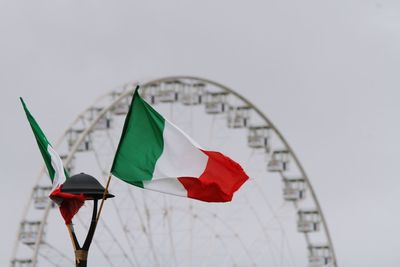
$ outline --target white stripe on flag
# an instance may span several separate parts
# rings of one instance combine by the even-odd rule
[[[163,133],[164,143],[163,151],[159,159],[157,160],[153,174],[153,180],[162,178],[183,177],[199,177],[204,171],[207,165],[208,157],[193,144],[190,139],[166,119]]]
[[[146,189],[152,190],[160,192],[167,193],[174,195],[187,197],[187,191],[177,178],[166,178],[162,179],[158,179],[149,181],[144,181],[142,186]]]
[[[51,159],[51,164],[55,172],[53,179],[52,191],[57,188],[60,184],[64,183],[66,179],[65,175],[64,170],[63,164],[61,159],[57,152],[50,146],[52,145],[48,145],[47,150],[50,155]]]

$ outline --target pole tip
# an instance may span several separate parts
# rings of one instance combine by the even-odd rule
[[[22,97],[19,97],[21,103],[24,108],[26,108],[26,105]]]

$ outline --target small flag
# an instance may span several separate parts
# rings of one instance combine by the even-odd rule
[[[74,215],[76,214],[85,201],[85,196],[82,194],[78,195],[61,192],[61,186],[65,181],[68,174],[63,165],[61,158],[53,148],[36,121],[27,108],[22,98],[20,98],[22,104],[28,120],[33,132],[43,158],[50,178],[52,182],[52,191],[49,196],[53,201],[59,205],[60,211],[64,219],[66,224],[70,224]]]
[[[228,157],[219,152],[207,151],[201,148],[186,134],[173,124],[164,118],[139,96],[137,88],[134,94],[129,111],[125,120],[122,134],[111,169],[113,176],[133,185],[143,188],[170,194],[196,199],[208,202],[226,202],[231,201],[233,195],[248,178],[240,165]]]

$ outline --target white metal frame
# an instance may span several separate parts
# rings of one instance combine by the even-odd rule
[[[266,126],[279,138],[280,142],[284,145],[284,149],[288,151],[291,157],[301,173],[301,177],[305,181],[307,188],[311,195],[312,200],[315,205],[315,209],[319,212],[327,243],[327,247],[332,255],[332,266],[338,267],[333,244],[327,223],[320,204],[308,176],[295,153],[281,133],[262,111],[240,94],[228,87],[219,83],[207,79],[190,76],[174,76],[153,80],[143,84],[143,88],[156,84],[161,84],[170,82],[190,80],[194,83],[208,84],[220,89],[224,93],[230,94],[239,99],[254,112],[264,120]],[[67,165],[72,161],[81,144],[95,128],[98,121],[104,117],[107,113],[112,112],[113,108],[124,99],[131,96],[136,84],[132,82],[129,89],[115,97],[113,101],[106,107],[104,107],[84,130],[74,144],[70,149],[68,157],[65,159],[64,164]],[[48,207],[43,210],[43,214],[36,242],[32,247],[32,266],[36,266],[40,248],[43,243],[43,237],[47,220],[51,206],[50,201]],[[60,144],[66,138],[68,131],[93,107],[90,107],[80,114],[77,118],[65,132],[57,144]],[[33,202],[34,190],[29,198],[21,220],[24,221]],[[16,260],[18,248],[20,244],[19,238],[20,234],[18,231],[12,256],[11,261]],[[305,237],[307,247],[313,247],[310,237],[311,233],[302,233]],[[44,175],[44,167],[38,177],[37,182]],[[293,204],[295,209],[299,210],[297,203],[294,200]],[[286,179],[281,172],[282,179]]]

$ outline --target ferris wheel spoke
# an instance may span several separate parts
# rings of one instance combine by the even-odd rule
[[[140,222],[142,230],[147,240],[150,247],[150,250],[154,260],[154,264],[155,262],[156,266],[160,266],[159,263],[156,252],[155,251],[153,243],[149,233],[150,229],[149,229],[148,224],[146,225],[143,218],[136,201],[134,196],[130,189],[131,188],[127,188],[127,191],[135,210]],[[148,229],[149,230],[146,230],[146,226]]]
[[[232,235],[232,237],[238,241],[246,255],[252,262],[253,266],[254,265],[256,264],[253,262],[253,257],[252,257],[250,252],[247,247],[244,243],[240,236],[235,229],[216,213],[213,213],[204,208],[200,208],[198,209],[204,213],[208,214],[222,225],[226,229],[230,231]],[[216,236],[220,236],[219,235],[214,229],[214,224],[209,225],[211,224],[210,223],[205,221],[202,217],[196,214],[195,217],[197,219],[205,224],[209,230],[211,230]]]
[[[107,137],[114,151],[116,150],[116,146],[115,142],[112,137],[110,131],[111,130],[108,130],[106,131]]]
[[[209,129],[209,134],[208,143],[211,144],[213,140],[213,136],[214,128],[215,123],[216,115],[214,115],[213,114],[212,119],[211,125]]]
[[[279,227],[283,232],[283,226],[276,213],[276,210],[274,210],[271,204],[268,200],[266,196],[261,189],[261,187],[259,186],[255,186],[257,185],[257,181],[255,180],[253,180],[252,186],[258,191],[265,203],[269,209],[272,215],[272,218],[277,222],[278,222]],[[285,205],[285,203],[282,204]]]
[[[189,237],[189,259],[190,267],[192,266],[193,259],[193,232],[195,227],[195,223],[193,219],[193,207],[191,202],[189,205],[190,216],[189,220],[190,220],[189,232],[190,230]]]
[[[207,247],[208,255],[205,255],[204,259],[203,257],[203,264],[200,266],[208,266],[207,261],[209,261],[210,260],[212,255],[211,255],[214,250],[215,246],[216,246],[215,242],[217,238],[210,238],[208,241]],[[216,220],[216,216],[213,216],[212,220],[214,221],[212,223],[211,221],[210,229],[212,232],[216,232],[215,230]]]
[[[168,205],[165,195],[163,195],[164,208],[166,213],[165,216],[167,221],[168,233],[170,246],[170,250],[171,250],[174,263],[174,266],[178,266],[177,263],[177,257],[175,251],[174,239],[173,238],[172,233],[171,216],[172,210]]]
[[[152,230],[151,217],[152,217],[149,210],[149,206],[148,208],[146,197],[142,194],[142,196],[144,207],[146,222],[148,224],[146,224],[148,231],[147,230],[147,235],[149,239],[152,253],[153,253],[153,256],[157,264],[158,267],[159,263],[159,260],[157,255],[152,237]]]
[[[125,226],[122,220],[122,216],[121,213],[115,203],[113,201],[113,206],[114,210],[117,214],[118,221],[121,227],[126,234],[124,235],[126,240],[128,244],[134,260],[137,266],[139,266],[139,263],[137,255],[131,240],[129,239],[129,235],[131,234],[127,229],[126,224]]]
[[[58,249],[47,242],[42,242],[44,243],[40,244],[41,249],[38,253],[40,257],[46,260],[46,261],[54,266],[62,266],[66,264],[70,265],[74,263],[70,258]],[[33,246],[28,246],[31,247],[33,250]]]
[[[275,266],[277,266],[277,260],[275,255],[273,249],[274,244],[272,238],[271,238],[263,225],[259,216],[255,210],[253,206],[249,201],[247,196],[245,196],[245,199],[248,204],[249,202],[250,209],[255,217],[263,233],[265,238],[268,242],[268,251],[272,259]],[[276,250],[276,247],[275,248]]]
[[[134,264],[130,258],[127,253],[124,249],[124,248],[115,236],[108,225],[104,219],[100,219],[102,223],[103,226],[109,234],[114,244],[116,244],[119,249],[122,253],[122,256],[132,265],[130,266],[134,266]]]
[[[268,207],[272,214],[272,218],[271,219],[266,221],[266,225],[270,224],[268,223],[274,221],[278,223],[279,230],[281,231],[282,235],[282,237],[286,239],[288,246],[288,253],[291,260],[293,264],[294,267],[295,265],[295,261],[290,247],[290,243],[287,239],[287,235],[282,224],[282,223],[277,214],[278,211],[283,208],[286,204],[284,201],[281,206],[276,210],[273,209],[270,203],[266,197],[263,193],[260,186],[254,186],[258,183],[257,182],[256,180],[253,180],[254,184],[253,186],[258,189],[259,192],[265,202],[267,207]]]
[[[227,243],[225,242],[223,238],[220,237],[220,236],[213,228],[210,224],[200,217],[196,217],[200,222],[207,227],[207,229],[211,231],[213,235],[212,236],[213,239],[217,239],[222,245],[222,247],[224,250],[227,256],[227,258],[229,258],[233,264],[233,266],[238,266],[238,265],[233,256],[227,249],[229,247]],[[210,238],[207,239],[209,240],[205,241],[208,243]],[[208,247],[207,248],[208,250]]]
[[[44,259],[53,266],[59,267],[62,265],[58,265],[60,264],[56,261],[53,260],[55,259],[52,259],[43,252],[39,251],[38,253],[40,257]]]
[[[234,238],[238,240],[240,243],[245,252],[245,253],[253,266],[255,266],[255,264],[252,256],[246,245],[244,243],[240,236],[236,231],[235,229],[234,229],[227,223],[217,215],[216,218],[218,220],[224,225],[231,231],[234,233]]]

